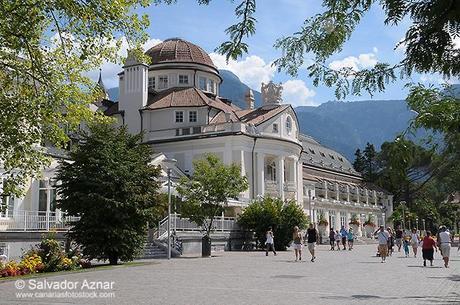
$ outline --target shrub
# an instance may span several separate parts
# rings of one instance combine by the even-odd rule
[[[34,273],[39,272],[44,270],[45,266],[42,261],[41,257],[36,253],[32,253],[34,254],[27,254],[23,256],[23,258],[19,264],[20,268],[24,270],[27,270],[27,273]]]
[[[274,239],[276,250],[285,250],[292,239],[293,227],[297,226],[301,229],[307,228],[308,223],[308,219],[301,207],[297,205],[295,201],[290,201],[285,204],[279,198],[264,197],[263,199],[254,201],[245,209],[238,219],[239,225],[245,229],[254,232],[257,242],[259,248],[264,248],[266,238],[265,234],[269,227],[273,228],[275,238]]]

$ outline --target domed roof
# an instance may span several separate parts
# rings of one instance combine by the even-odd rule
[[[208,54],[200,47],[194,44],[179,38],[170,38],[146,51],[146,55],[150,56],[152,60],[151,64],[168,63],[194,63],[206,65],[216,69],[214,64]]]

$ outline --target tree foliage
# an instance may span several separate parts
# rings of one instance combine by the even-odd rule
[[[306,228],[309,221],[302,208],[294,201],[289,201],[285,204],[280,198],[264,197],[264,198],[254,201],[239,215],[238,222],[244,229],[253,231],[258,242],[258,247],[264,247],[266,238],[265,234],[269,227],[273,227],[275,247],[278,250],[286,250],[292,240],[293,228],[297,225],[301,230]]]
[[[194,170],[193,175],[189,178],[183,177],[176,188],[183,201],[180,207],[181,216],[188,218],[203,228],[204,234],[209,237],[213,227],[213,222],[215,217],[222,214],[228,205],[228,199],[237,197],[248,188],[248,183],[246,177],[241,176],[241,168],[235,164],[226,165],[216,156],[212,154],[208,154],[205,158],[194,161]]]
[[[8,179],[4,192],[19,194],[27,176],[37,177],[41,168],[49,163],[41,145],[53,145],[62,148],[69,139],[67,132],[76,129],[82,121],[105,120],[101,117],[95,117],[88,107],[101,93],[93,81],[88,78],[86,72],[98,68],[105,61],[120,62],[121,58],[117,53],[123,38],[127,39],[133,49],[140,45],[147,37],[143,31],[148,24],[148,18],[132,13],[133,9],[147,5],[148,1],[142,0],[110,1],[112,0],[89,1],[54,0],[49,1],[33,0],[0,1],[0,164]]]
[[[111,264],[116,264],[118,260],[132,260],[143,245],[148,221],[152,221],[154,214],[157,210],[157,201],[159,186],[158,178],[160,173],[159,168],[149,164],[151,160],[151,149],[147,146],[139,145],[142,135],[130,135],[125,128],[114,129],[107,124],[91,126],[89,133],[82,134],[82,142],[75,150],[70,153],[70,161],[61,161],[57,179],[63,182],[58,187],[58,194],[62,197],[58,201],[58,207],[69,215],[79,216],[80,220],[76,222],[70,235],[78,243],[82,245],[84,254],[92,258],[103,259],[109,259]]]

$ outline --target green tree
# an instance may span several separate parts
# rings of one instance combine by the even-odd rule
[[[355,160],[353,163],[353,167],[356,171],[361,172],[364,170],[365,164],[365,160],[362,154],[360,149],[358,148],[355,152]]]
[[[117,264],[118,260],[126,261],[134,258],[143,245],[147,227],[147,222],[152,220],[152,215],[155,210],[159,187],[158,179],[160,172],[159,168],[149,164],[151,160],[151,149],[147,146],[138,144],[143,135],[130,135],[125,128],[114,129],[107,124],[90,126],[89,133],[83,133],[81,143],[75,150],[70,153],[70,160],[61,162],[57,178],[63,183],[58,186],[58,194],[62,197],[58,201],[58,207],[69,215],[81,217],[75,223],[70,235],[83,249],[83,253],[91,258],[108,259],[111,264]]]
[[[238,217],[238,223],[246,230],[254,232],[259,247],[264,247],[266,238],[265,234],[270,226],[273,228],[275,239],[274,239],[276,250],[286,250],[292,240],[293,229],[295,225],[301,229],[305,229],[309,221],[302,208],[294,201],[289,201],[285,204],[280,198],[265,197],[261,199],[253,201]]]
[[[376,180],[377,176],[378,167],[377,162],[377,154],[376,152],[373,144],[367,143],[365,148],[363,152],[363,170],[362,168],[363,177],[366,181],[370,182],[374,182]]]
[[[206,257],[211,255],[211,240],[210,236],[213,226],[213,222],[215,217],[222,214],[228,205],[228,198],[236,198],[249,187],[246,177],[241,176],[241,168],[235,164],[230,165],[226,165],[215,155],[209,154],[203,159],[194,161],[194,174],[189,178],[183,177],[176,188],[183,200],[180,211],[182,217],[188,218],[204,229],[202,255]]]
[[[36,177],[49,162],[44,149],[37,148],[38,144],[51,145],[63,147],[69,139],[67,131],[75,130],[82,121],[107,120],[101,116],[95,116],[88,106],[100,96],[100,90],[93,81],[88,78],[86,72],[98,68],[105,61],[121,63],[121,57],[116,53],[125,37],[136,55],[143,54],[137,48],[148,38],[143,30],[148,24],[148,18],[133,13],[134,9],[148,5],[148,0],[138,0],[114,1],[110,0],[88,1],[58,0],[49,1],[37,0],[10,0],[0,2],[0,163],[8,179],[4,189],[7,194],[21,194],[28,177]]]

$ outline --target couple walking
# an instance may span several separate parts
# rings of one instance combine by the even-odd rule
[[[314,262],[316,258],[315,254],[315,250],[316,244],[319,238],[319,234],[317,230],[315,229],[313,224],[310,224],[308,229],[307,230],[305,238],[307,242],[307,246],[312,258],[311,257],[311,262]],[[294,227],[293,238],[293,246],[295,251],[296,261],[302,259],[302,234],[298,227],[296,226]]]

